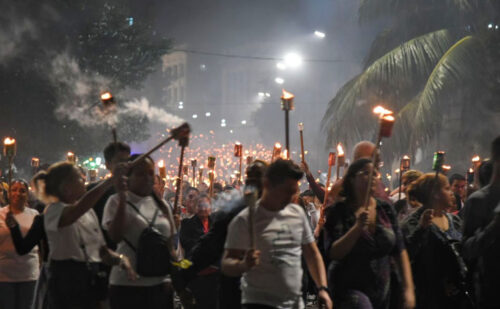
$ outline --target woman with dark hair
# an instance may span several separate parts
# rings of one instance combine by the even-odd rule
[[[465,265],[459,253],[461,251],[456,247],[460,242],[462,237],[461,230],[461,220],[456,216],[446,211],[455,204],[455,198],[447,178],[443,175],[429,173],[420,177],[409,187],[408,192],[423,205],[413,213],[401,224],[405,237],[414,272],[416,291],[416,296],[418,308],[465,308],[468,304],[468,298],[465,284],[466,270]]]
[[[31,248],[26,255],[19,255],[16,251],[10,235],[9,228],[12,220],[17,221],[22,234],[26,234],[32,224],[34,219],[38,213],[36,210],[27,207],[28,196],[29,188],[27,182],[20,180],[14,180],[9,189],[9,198],[10,204],[0,209],[0,308],[5,309],[26,309],[30,308],[33,298],[36,281],[39,275],[39,265],[38,248]]]
[[[102,223],[103,228],[108,231],[110,238],[117,243],[117,252],[129,257],[135,270],[138,270],[137,255],[142,233],[147,227],[152,227],[170,241],[176,232],[172,214],[165,202],[154,193],[155,164],[152,158],[148,157],[127,171],[128,175],[126,190],[122,190],[110,197],[105,205]],[[165,309],[173,307],[173,292],[169,277],[165,275],[143,275],[132,281],[118,267],[113,267],[110,277],[110,304],[112,309],[142,308],[155,309]],[[130,156],[130,161],[135,160],[139,155]],[[167,260],[165,264],[171,262]]]
[[[60,162],[50,166],[46,173],[41,177],[45,185],[44,191],[48,206],[44,215],[44,224],[49,246],[48,290],[49,308],[54,309],[65,309],[69,308],[88,309],[98,308],[100,300],[106,297],[107,280],[100,270],[100,263],[105,263],[111,265],[121,265],[131,277],[135,275],[128,260],[125,256],[115,254],[105,247],[104,239],[95,213],[92,208],[99,199],[113,183],[119,188],[123,187],[123,174],[127,167],[121,165],[113,171],[113,176],[86,193],[84,181],[80,171],[74,164],[67,162]]]
[[[342,195],[344,199],[327,208],[324,230],[324,242],[327,259],[331,262],[329,266],[329,283],[333,296],[336,308],[384,309],[398,306],[395,300],[402,301],[405,308],[413,308],[415,304],[411,270],[401,231],[398,226],[395,212],[390,205],[372,197],[373,190],[368,190],[369,177],[373,168],[372,160],[366,159],[360,159],[351,164],[343,180]],[[394,282],[395,274],[399,274],[402,282]],[[376,187],[378,179],[374,178],[372,184],[372,188]],[[369,192],[367,208],[365,203],[367,191]]]

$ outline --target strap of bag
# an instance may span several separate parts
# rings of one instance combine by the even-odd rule
[[[147,222],[149,227],[151,227],[154,225],[159,209],[157,208],[153,216],[153,219],[150,223],[149,221],[139,210],[134,204],[129,201],[126,202],[144,219]],[[136,252],[137,250],[135,246],[128,240],[127,240],[125,236],[124,235],[123,239],[126,244],[133,250]]]

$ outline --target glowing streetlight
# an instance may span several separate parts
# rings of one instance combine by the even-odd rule
[[[287,53],[284,58],[284,62],[287,67],[295,68],[301,65],[303,61],[301,56],[295,53]]]
[[[276,77],[275,80],[276,83],[279,84],[283,84],[284,83],[284,79],[280,77]]]
[[[278,62],[276,65],[277,68],[281,70],[286,70],[287,66],[286,64],[282,62]]]
[[[192,117],[193,119],[197,119],[198,117],[198,115],[197,114],[193,114]]]
[[[316,30],[315,32],[314,30],[314,35],[317,37],[322,39],[326,37],[326,34],[323,32]]]

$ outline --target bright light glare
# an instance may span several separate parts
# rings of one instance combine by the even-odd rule
[[[178,108],[179,109],[183,109],[183,105],[179,105]]]
[[[268,94],[266,91],[265,95],[266,97],[270,97],[271,96],[269,92]]]
[[[488,29],[492,29],[493,28],[493,24],[491,23],[489,24],[488,25]]]
[[[241,123],[242,124],[244,125],[248,122],[246,120],[242,120]]]
[[[285,70],[287,68],[286,64],[282,62],[278,62],[276,65],[277,68],[281,70]]]
[[[199,116],[197,114],[193,114],[192,117],[194,119],[195,119]]]
[[[221,119],[221,123],[225,123],[227,121],[225,119]]]
[[[317,31],[314,31],[314,35],[319,38],[325,38],[326,34],[323,32],[319,31],[315,30]]]
[[[263,97],[265,94],[262,92],[258,92],[258,95],[259,97]]]
[[[226,123],[221,123],[221,127],[226,127]]]
[[[279,77],[277,77],[276,79],[275,77],[275,82],[278,84],[283,84],[284,83],[284,79]]]
[[[302,63],[302,57],[299,55],[295,53],[289,53],[284,57],[284,61],[287,66],[294,68],[300,66]]]
[[[211,113],[210,112],[206,112],[205,115],[206,117],[210,117],[211,115]]]

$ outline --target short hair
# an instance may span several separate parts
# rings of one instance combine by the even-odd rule
[[[217,182],[218,183],[214,183],[213,186],[213,188],[219,190],[219,191],[223,191],[223,187],[222,184]]]
[[[407,180],[410,183],[414,182],[417,179],[424,174],[420,171],[416,170],[408,170],[403,174],[402,178]]]
[[[479,183],[481,187],[487,186],[486,185],[490,182],[493,172],[493,162],[490,160],[486,160],[481,163],[481,164],[479,168]]]
[[[493,140],[493,141],[491,145],[491,159],[494,161],[499,161],[500,159],[500,135]]]
[[[452,185],[454,181],[466,181],[466,180],[465,176],[464,176],[460,174],[455,173],[453,174],[449,177],[449,184]]]
[[[128,162],[132,162],[134,161],[141,156],[143,155],[141,154],[133,154],[133,155],[129,157]],[[143,160],[148,159],[152,162],[153,166],[155,165],[153,158],[148,155],[141,161],[145,161]],[[132,175],[132,173],[135,167],[131,167],[128,171],[127,177],[128,176]]]
[[[298,181],[303,177],[303,173],[299,166],[298,166],[290,160],[278,159],[271,164],[266,170],[265,177],[273,187],[284,183],[288,179],[292,179]]]
[[[190,186],[186,188],[185,193],[186,197],[188,195],[190,191],[196,191],[197,193],[201,193],[200,192],[197,188]]]
[[[306,190],[300,194],[300,197],[308,196],[309,197],[314,197],[315,195],[312,190]]]
[[[105,147],[103,152],[104,154],[104,158],[106,163],[110,163],[114,157],[118,152],[128,152],[129,155],[131,151],[131,147],[127,144],[122,142],[111,142]]]
[[[436,179],[436,173],[428,173],[423,175],[411,184],[407,190],[408,195],[416,200],[425,206],[431,202],[432,193],[437,192],[435,187]],[[444,175],[440,174],[438,176],[437,182],[440,188],[444,186],[448,183],[448,179]]]
[[[63,195],[62,188],[62,184],[67,181],[73,171],[75,171],[75,166],[72,162],[63,161],[51,165],[45,173],[45,171],[41,172],[38,179],[44,181],[45,185],[44,194],[48,196],[53,196],[61,199]]]

